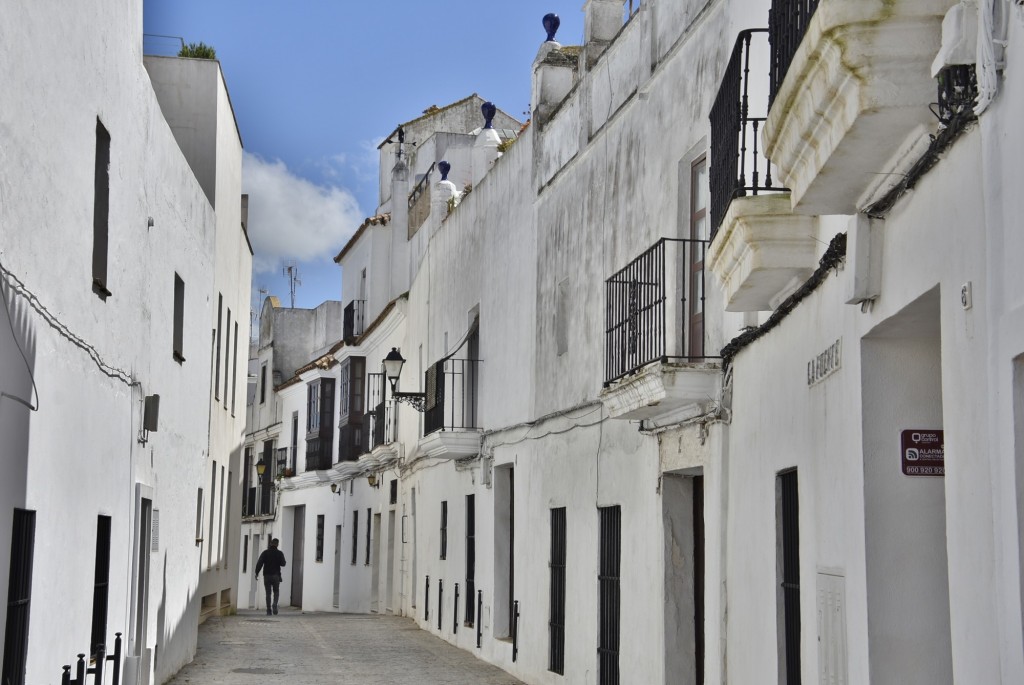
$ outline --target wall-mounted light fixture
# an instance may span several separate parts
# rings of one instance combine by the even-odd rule
[[[367,478],[368,483],[370,487],[377,487],[378,481],[376,474],[370,474]]]
[[[401,355],[397,348],[393,347],[383,361],[383,364],[386,376],[390,382],[392,391],[392,396],[398,401],[407,403],[419,412],[424,412],[426,395],[418,392],[406,393],[397,391],[397,386],[402,369],[406,360]]]
[[[266,471],[267,466],[265,461],[262,456],[256,464],[256,468],[259,479],[262,484],[263,481],[263,477]]]
[[[339,488],[338,483],[332,482],[330,486],[331,492],[336,495],[341,495],[344,488]]]

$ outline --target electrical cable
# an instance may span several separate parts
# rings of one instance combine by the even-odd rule
[[[74,333],[42,304],[37,296],[29,290],[26,285],[0,263],[0,275],[7,281],[7,286],[24,299],[44,320],[50,327],[67,340],[87,353],[99,370],[105,375],[113,379],[118,380],[130,387],[138,383],[129,372],[107,364],[102,358],[96,348]]]

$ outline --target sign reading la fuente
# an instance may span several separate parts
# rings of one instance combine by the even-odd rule
[[[809,387],[818,383],[837,371],[841,365],[842,339],[838,339],[823,352],[808,362],[807,369],[807,383]]]
[[[908,429],[901,431],[901,458],[903,474],[909,476],[944,476],[944,439],[943,430]]]

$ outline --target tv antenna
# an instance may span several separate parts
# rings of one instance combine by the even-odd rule
[[[288,263],[283,270],[283,274],[289,279],[290,301],[291,308],[295,308],[295,300],[296,288],[302,284],[299,275],[297,265],[294,261]]]

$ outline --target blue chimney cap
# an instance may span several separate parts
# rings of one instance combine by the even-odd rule
[[[547,33],[546,41],[554,41],[555,35],[560,25],[560,20],[557,14],[549,13],[544,16],[542,20],[543,26]]]
[[[446,181],[451,168],[451,166],[449,162],[443,160],[438,163],[438,168],[441,174],[441,180]]]
[[[496,106],[491,102],[486,102],[481,105],[481,111],[485,121],[484,129],[493,129],[493,119],[496,113]]]

